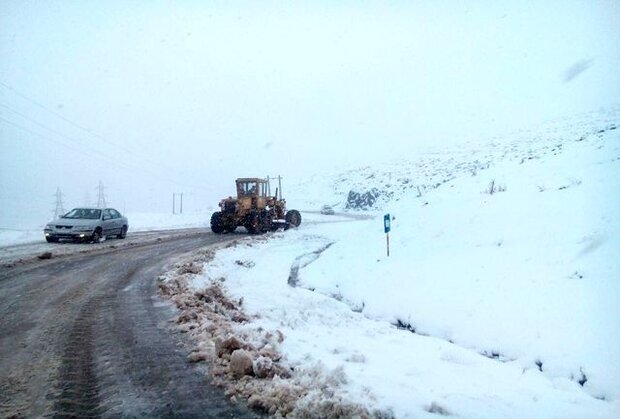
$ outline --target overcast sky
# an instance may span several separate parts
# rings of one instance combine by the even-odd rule
[[[408,156],[435,144],[457,145],[462,141],[526,127],[545,120],[617,104],[620,99],[620,1],[461,2],[453,1],[336,2],[74,1],[0,1],[0,228],[8,215],[34,206],[50,214],[57,186],[63,190],[67,208],[95,199],[98,180],[104,183],[110,202],[122,210],[168,210],[172,191],[183,192],[194,205],[215,204],[223,194],[234,193],[233,180],[239,176],[283,175],[292,178],[337,167]]]

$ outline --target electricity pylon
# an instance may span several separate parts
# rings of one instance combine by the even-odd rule
[[[104,189],[104,187],[101,181],[99,181],[98,190],[97,208],[104,208],[107,206],[105,198]]]
[[[55,195],[56,199],[56,201],[53,220],[57,220],[61,215],[65,214],[65,212],[62,200],[62,193],[59,187],[58,187]]]

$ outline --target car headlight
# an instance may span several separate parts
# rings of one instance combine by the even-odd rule
[[[48,224],[45,226],[45,230],[52,230],[54,229],[54,225],[52,224]]]
[[[92,227],[82,226],[84,227],[77,227],[76,226],[75,231],[83,232],[87,232],[92,230]]]

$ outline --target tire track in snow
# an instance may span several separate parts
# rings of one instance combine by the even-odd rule
[[[321,255],[325,251],[332,246],[336,242],[331,242],[314,251],[300,255],[294,261],[291,267],[288,279],[288,285],[292,287],[296,287],[298,282],[299,270],[307,266],[317,260]]]

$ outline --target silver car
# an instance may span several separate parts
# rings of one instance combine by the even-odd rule
[[[115,236],[121,239],[125,239],[128,229],[128,220],[116,210],[112,208],[75,208],[70,211],[56,220],[47,224],[44,230],[45,237],[48,242],[57,242],[61,239],[68,239],[76,241],[91,241],[96,243],[105,237]]]

